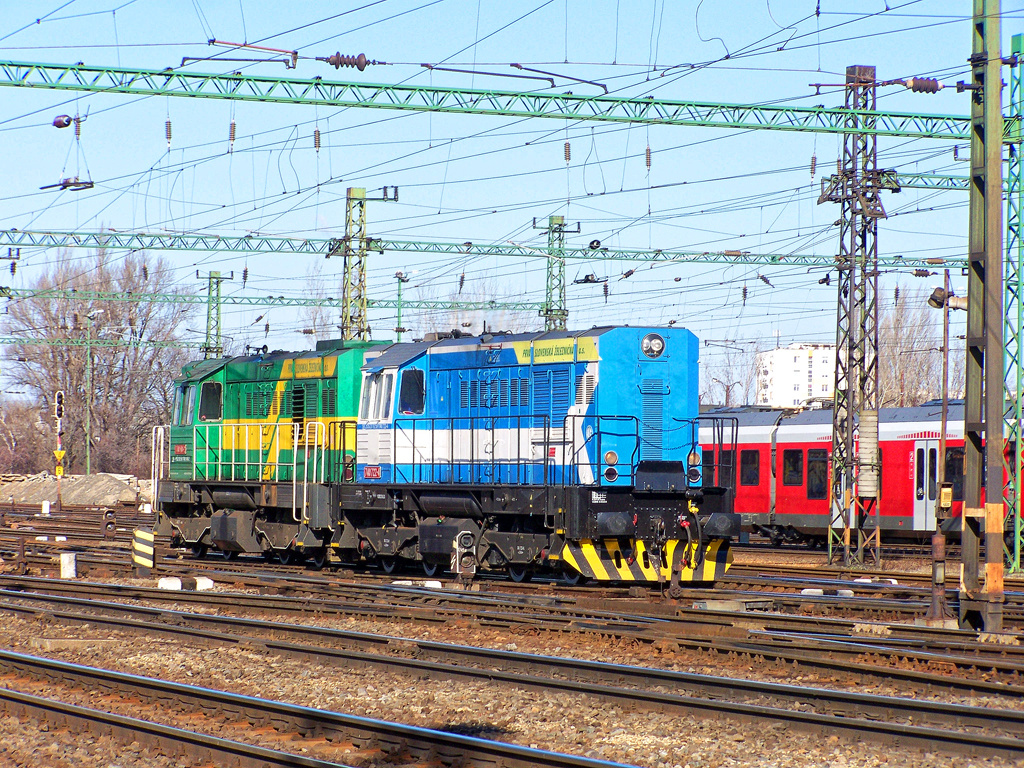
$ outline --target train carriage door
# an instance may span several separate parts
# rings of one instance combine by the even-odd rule
[[[937,471],[938,467],[938,440],[919,440],[914,443],[912,463],[913,471],[913,525],[915,531],[932,531],[935,527],[935,506],[938,489]]]

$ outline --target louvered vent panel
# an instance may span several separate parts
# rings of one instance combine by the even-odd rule
[[[641,410],[641,457],[647,459],[661,459],[663,455],[664,435],[664,388],[663,381],[659,379],[648,379],[641,382],[642,405]]]
[[[550,415],[551,411],[551,400],[552,394],[551,385],[551,381],[549,372],[540,372],[535,374],[534,381],[534,413],[538,415]]]
[[[567,412],[570,405],[570,396],[571,392],[570,379],[570,372],[566,370],[554,371],[552,389],[552,405],[553,413],[557,416],[563,415]]]
[[[576,405],[588,405],[593,402],[593,398],[595,386],[595,376],[592,374],[585,374],[576,380],[575,401]]]

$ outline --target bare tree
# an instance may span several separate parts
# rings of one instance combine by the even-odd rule
[[[509,331],[517,333],[541,330],[544,322],[535,312],[527,310],[514,310],[498,307],[491,309],[462,309],[457,307],[446,310],[407,312],[403,318],[403,325],[414,329],[414,336],[419,337],[428,332],[458,330],[468,333],[483,333],[485,324],[488,331]],[[460,291],[452,291],[444,298],[456,305],[461,302],[493,301],[497,304],[521,300],[522,296],[516,296],[509,290],[503,290],[489,281],[474,281],[471,288],[468,284]],[[422,287],[417,290],[416,298],[426,300],[434,298],[430,290]]]
[[[55,447],[54,422],[40,404],[16,400],[0,401],[0,471],[7,473],[32,474],[52,467],[54,461],[52,451]]]
[[[701,375],[699,401],[703,404],[717,404],[731,406],[751,404],[755,400],[756,390],[757,354],[761,349],[761,341],[737,342],[716,345],[714,358],[701,365]]]
[[[879,322],[879,407],[897,407],[918,405],[939,396],[941,375],[941,314],[927,306],[925,291],[910,291],[898,296],[894,304],[881,312]]]
[[[170,383],[191,354],[175,345],[190,309],[174,302],[103,301],[66,295],[58,298],[36,298],[11,302],[5,324],[7,334],[25,338],[27,343],[10,346],[7,351],[11,372],[48,413],[53,407],[54,392],[64,391],[65,408],[63,444],[67,452],[65,466],[80,473],[85,467],[86,414],[91,422],[91,464],[93,470],[147,474],[149,466],[149,434],[152,426],[170,419]],[[31,288],[82,291],[175,293],[173,275],[168,264],[140,252],[116,259],[101,251],[83,260],[63,252],[53,266],[36,280]]]
[[[301,308],[299,315],[302,326],[302,333],[318,341],[335,337],[339,334],[334,310],[323,304],[317,304],[312,306],[305,306]],[[339,280],[332,291],[330,287],[331,283],[330,279],[324,275],[322,259],[313,262],[307,270],[305,291],[306,297],[319,300],[342,296],[342,287]]]

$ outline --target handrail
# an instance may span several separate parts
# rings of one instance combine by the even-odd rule
[[[304,450],[302,496],[302,508],[300,516],[296,516],[294,484],[294,480],[298,474],[298,451],[293,449],[293,518],[296,522],[309,523],[306,511],[308,507],[308,491],[310,463],[309,458],[310,428],[312,428],[314,448],[313,474],[312,483],[317,484],[323,482],[325,477],[326,451],[322,446],[326,443],[326,425],[319,421],[310,421],[304,425],[303,436]],[[295,422],[294,427],[301,428],[303,425]],[[298,429],[294,437],[298,437]]]

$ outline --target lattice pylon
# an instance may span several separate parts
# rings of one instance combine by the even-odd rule
[[[346,221],[345,236],[343,240],[343,301],[341,322],[342,326],[342,338],[346,340],[368,340],[370,336],[367,311],[366,266],[367,249],[366,232],[366,190],[362,188],[348,188],[346,198]]]
[[[1024,190],[1022,186],[1022,137],[1021,121],[1024,116],[1024,94],[1022,90],[1022,68],[1024,61],[1019,60],[1024,53],[1024,35],[1013,35],[1010,54],[1018,60],[1010,69],[1009,117],[1004,142],[1009,144],[1006,237],[1006,250],[1004,262],[1004,302],[1005,384],[1007,406],[1004,412],[1004,434],[1010,450],[1003,453],[1008,457],[1004,496],[1006,503],[1006,517],[1004,530],[1013,532],[1006,553],[1008,567],[1011,572],[1021,572],[1022,528],[1022,479],[1024,475],[1024,453],[1021,442],[1024,408],[1021,398],[1024,393],[1024,366],[1022,362],[1024,322],[1024,242],[1021,231],[1021,214],[1024,207]]]

